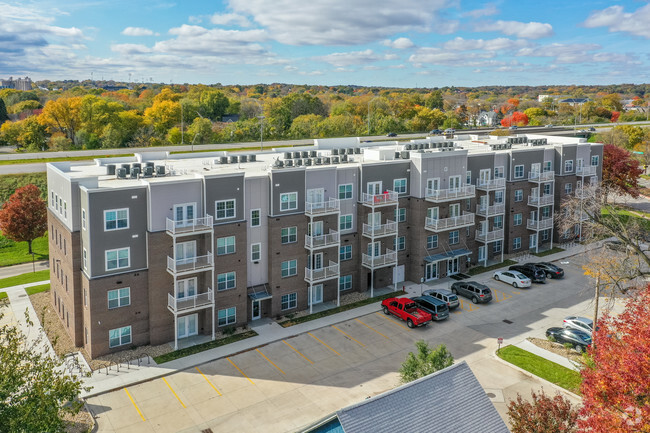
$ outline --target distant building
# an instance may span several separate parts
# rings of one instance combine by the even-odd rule
[[[550,98],[555,101],[559,100],[560,99],[565,99],[571,97],[568,95],[553,95],[545,94],[543,95],[538,95],[538,102],[542,103],[545,99]]]
[[[487,126],[489,127],[493,126],[497,126],[499,122],[498,119],[498,113],[494,111],[484,111],[479,114],[478,123],[479,126]]]
[[[559,103],[563,103],[568,104],[575,107],[576,106],[580,106],[587,102],[591,101],[591,99],[587,98],[568,98],[560,100],[559,99]]]
[[[227,115],[223,115],[221,121],[225,123],[230,123],[239,121],[240,115],[238,114],[231,114]]]
[[[32,90],[32,81],[29,77],[13,79],[13,77],[10,77],[9,80],[0,79],[0,88],[7,88],[19,90],[24,91]]]

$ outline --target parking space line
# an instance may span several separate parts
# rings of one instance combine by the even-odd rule
[[[317,337],[311,333],[308,333],[308,334],[333,352],[339,356],[340,356],[340,353],[335,350]]]
[[[141,417],[143,421],[147,421],[146,420],[144,416],[135,402],[133,398],[127,389],[128,388],[124,388],[124,390],[138,413]]]
[[[298,354],[306,360],[312,364],[314,364],[314,362],[312,361],[299,351],[287,342],[284,340],[282,340],[283,342]]]
[[[516,294],[520,294],[522,293],[518,291],[514,291],[511,293]]]
[[[497,290],[492,289],[495,295],[494,298],[496,302],[501,302],[511,298],[513,297],[505,292],[504,292]],[[501,300],[500,298],[499,294],[500,296],[501,294]]]
[[[337,327],[333,325],[332,324],[332,328],[336,329],[338,331],[349,338],[357,343],[361,346],[364,347],[365,345],[357,340],[353,337],[343,331]]]
[[[230,358],[230,357],[225,358],[239,371],[242,375],[243,376],[246,378],[254,385],[254,382],[238,367]]]
[[[390,322],[401,327],[406,330],[410,332],[412,331],[411,329],[397,322],[390,317],[385,315],[385,314],[378,312],[374,313],[384,318]]]
[[[185,409],[187,407],[176,393],[168,382],[164,376],[162,379],[167,385],[171,391],[181,404]]]
[[[461,308],[467,311],[474,311],[478,309],[479,309],[479,307],[470,302],[465,302],[467,301],[460,300]]]
[[[285,372],[281,369],[272,361],[258,349],[255,349],[256,351],[270,363],[283,374],[285,374]]]
[[[388,339],[390,338],[388,337],[382,333],[371,327],[360,320],[355,318],[354,320],[360,323],[364,326],[380,335],[385,338]]]
[[[217,389],[213,383],[206,377],[198,367],[195,367],[195,368],[201,375],[220,396],[222,396],[221,392]]]

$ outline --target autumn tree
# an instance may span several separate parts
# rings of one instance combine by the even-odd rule
[[[17,242],[27,242],[29,254],[32,254],[32,241],[37,238],[43,236],[47,229],[47,222],[46,203],[40,196],[40,191],[38,187],[32,184],[16,189],[15,193],[5,202],[0,210],[0,229],[5,237]]]
[[[181,108],[180,103],[168,99],[155,101],[152,106],[146,109],[144,113],[145,120],[151,125],[158,134],[163,135],[173,126],[180,122]]]
[[[630,152],[622,148],[609,144],[604,145],[602,168],[603,166],[603,171],[601,188],[603,193],[603,199],[606,203],[609,193],[614,193],[636,197],[639,195],[638,179],[643,172],[638,160],[632,158]]]
[[[510,400],[507,413],[510,419],[511,433],[574,433],[578,431],[577,426],[577,421],[579,413],[578,409],[572,405],[568,399],[558,394],[552,397],[545,394],[543,390],[539,393],[531,392],[532,402],[523,399],[521,395],[517,394],[516,400]]]
[[[504,117],[501,121],[502,126],[507,127],[516,125],[517,126],[526,126],[529,121],[528,116],[524,113],[516,111],[508,116]]]
[[[58,131],[63,133],[69,139],[76,144],[77,140],[76,134],[81,124],[80,112],[81,104],[81,97],[72,97],[70,98],[62,97],[55,100],[51,100],[46,103],[41,114],[38,117],[39,123],[46,127],[50,133]]]
[[[435,349],[431,349],[426,341],[420,340],[415,342],[417,353],[409,352],[406,360],[402,365],[400,369],[400,375],[402,383],[407,383],[453,365],[454,361],[453,357],[444,344],[438,345]]]

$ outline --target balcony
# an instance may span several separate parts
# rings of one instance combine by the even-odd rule
[[[309,283],[317,283],[339,277],[339,264],[334,262],[330,261],[329,266],[317,269],[305,268],[305,281]]]
[[[460,216],[442,219],[426,218],[425,225],[425,229],[435,232],[439,232],[474,225],[475,219],[475,214],[471,213],[466,213]]]
[[[596,176],[597,174],[597,166],[582,166],[584,167],[580,167],[576,168],[576,175],[579,176]]]
[[[377,238],[397,235],[398,226],[396,222],[389,220],[385,224],[375,225],[363,224],[363,228],[362,235],[368,237],[373,238]]]
[[[168,309],[175,314],[187,312],[209,307],[213,305],[214,298],[212,289],[208,288],[208,292],[180,298],[175,298],[172,294],[168,294]]]
[[[588,189],[583,188],[579,188],[575,190],[575,195],[578,199],[583,200],[592,197],[594,197],[594,192]]]
[[[528,205],[531,206],[536,206],[536,207],[552,205],[554,202],[554,195],[550,194],[545,194],[539,197],[535,196],[529,196],[528,199]]]
[[[544,172],[529,172],[528,175],[528,180],[531,182],[546,182],[553,181],[554,179],[554,174],[556,174],[552,171],[546,171]]]
[[[209,232],[213,231],[213,217],[209,215],[205,217],[187,220],[176,221],[169,218],[166,219],[166,230],[168,234],[174,236],[191,235]]]
[[[392,206],[396,206],[398,203],[398,196],[399,196],[397,192],[387,191],[388,192],[377,194],[371,194],[363,193],[361,199],[362,204],[373,208],[377,207]]]
[[[362,254],[362,265],[368,268],[372,269],[376,269],[393,266],[397,265],[397,254],[394,250],[386,249],[386,254],[374,256],[371,256],[366,254]]]
[[[506,181],[505,178],[499,178],[488,180],[480,178],[476,180],[476,189],[484,191],[491,191],[500,189],[504,189],[506,185]]]
[[[427,188],[425,192],[425,200],[436,203],[450,201],[472,198],[475,196],[475,185],[466,185],[458,188],[453,188],[441,190],[438,190]]]
[[[497,215],[504,214],[505,212],[505,204],[493,204],[495,205],[483,206],[477,206],[476,214],[483,217],[489,217]]]
[[[167,256],[167,271],[173,274],[182,275],[191,273],[211,270],[214,266],[213,253],[208,253],[207,255],[180,259],[175,259],[171,257]]]
[[[553,227],[553,218],[544,218],[537,220],[533,220],[529,219],[527,222],[527,229],[539,231],[537,230],[544,230],[549,229]]]
[[[305,202],[305,212],[306,216],[319,216],[338,213],[340,212],[340,200],[334,198],[330,198],[329,200],[318,202]]]
[[[481,232],[477,231],[475,236],[476,241],[487,243],[503,239],[504,235],[504,229],[498,229],[493,231]]]
[[[338,231],[330,230],[329,234],[325,234],[316,236],[305,235],[305,248],[310,249],[317,249],[326,248],[334,246],[338,246],[340,239],[340,235]]]

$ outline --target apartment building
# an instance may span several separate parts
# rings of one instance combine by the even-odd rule
[[[129,157],[103,159],[91,166],[74,166],[64,162],[47,164],[48,181],[52,303],[76,345],[85,347],[93,357],[134,346],[177,342],[198,335],[213,339],[218,329],[304,310],[323,302],[339,302],[341,295],[355,291],[364,292],[408,281],[430,281],[466,271],[471,266],[502,261],[505,254],[544,249],[575,233],[557,233],[552,221],[562,199],[601,177],[602,145],[575,138],[538,136],[484,137],[469,136],[439,137],[403,142],[362,143],[357,139],[314,140],[316,145],[284,152],[272,151],[254,155],[222,152],[174,155],[161,152],[148,152]]]

